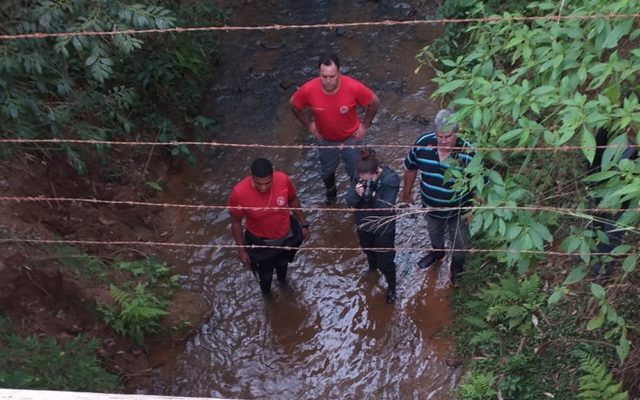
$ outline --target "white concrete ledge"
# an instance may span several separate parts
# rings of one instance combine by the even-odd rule
[[[223,400],[219,398],[187,397],[166,396],[144,395],[107,394],[98,393],[78,392],[49,391],[43,390],[24,390],[0,389],[0,399],[5,400],[206,400]]]

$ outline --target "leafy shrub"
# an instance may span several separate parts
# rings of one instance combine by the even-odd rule
[[[97,257],[91,256],[72,246],[62,245],[55,248],[58,259],[63,266],[75,270],[93,282],[104,282],[107,277],[108,266],[99,259]]]
[[[139,131],[136,138],[145,132],[158,127],[144,118],[152,113],[164,115],[169,110],[179,110],[171,116],[175,125],[159,140],[170,141],[179,140],[187,135],[203,91],[203,80],[208,79],[207,68],[217,49],[217,37],[211,33],[174,35],[162,34],[140,36],[126,34],[103,36],[62,36],[54,38],[8,40],[0,42],[0,49],[4,55],[0,61],[0,136],[25,139],[60,138],[107,140],[130,138],[135,130]],[[12,35],[42,32],[46,33],[138,29],[160,29],[195,23],[214,24],[225,16],[211,3],[181,4],[162,0],[156,5],[131,2],[99,2],[88,0],[68,2],[23,2],[12,0],[0,3],[0,20],[7,22],[0,25],[0,33]],[[64,151],[70,164],[81,173],[86,171],[87,148],[64,143],[56,147]],[[108,148],[103,145],[95,146],[98,156],[106,157]],[[187,148],[178,150],[175,155],[191,157]]]
[[[595,357],[585,354],[580,367],[583,373],[579,379],[579,386],[577,398],[589,400],[626,400],[629,398],[627,392],[622,392],[621,389],[622,384],[615,382],[611,373],[607,370],[607,366]]]
[[[98,309],[103,313],[105,322],[120,334],[130,337],[138,344],[142,345],[146,335],[156,333],[158,330],[160,319],[167,314],[167,303],[159,300],[151,293],[147,289],[146,284],[138,284],[133,290],[120,288],[112,284],[110,287],[110,291],[116,302],[116,306],[111,306],[99,305]]]
[[[472,373],[467,377],[466,382],[460,385],[460,398],[463,400],[485,400],[494,399],[497,393],[493,388],[495,378],[492,373]]]
[[[98,345],[97,339],[88,339],[82,334],[59,345],[52,337],[41,339],[30,337],[21,337],[13,333],[7,318],[2,318],[0,325],[0,340],[3,344],[0,348],[0,386],[5,388],[28,389],[39,389],[81,391],[113,392],[118,390],[120,386],[119,378],[104,369],[96,356]]]

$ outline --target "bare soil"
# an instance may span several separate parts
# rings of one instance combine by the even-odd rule
[[[135,345],[130,339],[121,336],[105,325],[95,305],[113,303],[108,283],[93,280],[60,262],[55,245],[5,240],[30,239],[117,241],[162,241],[170,228],[171,208],[130,206],[63,201],[18,201],[7,199],[13,197],[87,198],[160,202],[162,194],[145,182],[163,183],[172,172],[172,161],[166,150],[132,150],[128,148],[114,148],[108,163],[102,163],[89,151],[88,174],[80,175],[69,165],[61,151],[16,151],[18,155],[0,163],[0,239],[6,239],[0,243],[0,312],[11,318],[17,334],[41,337],[51,336],[61,342],[82,333],[101,339],[100,355],[106,368],[122,375],[126,392],[148,387],[147,377],[151,370],[166,363],[194,329],[198,328],[210,313],[208,305],[199,295],[179,289],[175,292],[169,309],[170,315],[163,319],[161,333],[147,340],[146,348]],[[167,249],[145,246],[85,245],[73,245],[82,254],[93,256],[107,263],[117,257],[128,260],[138,259],[145,255],[157,255],[160,260]],[[185,273],[178,266],[171,266],[173,274]]]

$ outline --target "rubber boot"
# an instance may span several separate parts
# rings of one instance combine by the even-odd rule
[[[322,178],[326,189],[326,198],[325,205],[330,206],[336,204],[337,200],[337,195],[336,178],[334,174],[326,178]]]

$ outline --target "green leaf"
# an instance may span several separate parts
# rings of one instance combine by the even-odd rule
[[[593,134],[590,130],[583,126],[580,145],[582,146],[582,150],[589,163],[592,163],[595,157],[596,147],[595,149],[596,143],[595,138]]]
[[[628,274],[632,272],[636,269],[638,259],[639,255],[629,255],[631,256],[627,256],[623,262],[622,266],[624,271]]]
[[[619,161],[628,144],[627,135],[620,135],[612,140],[609,146],[606,147],[602,155],[601,168],[602,171],[607,171]]]
[[[479,214],[475,214],[470,224],[469,228],[469,232],[471,236],[473,236],[478,232],[479,232],[482,227],[483,223],[483,218],[482,214],[478,213]]]
[[[603,171],[591,175],[583,179],[583,181],[588,182],[594,182],[605,181],[614,176],[619,175],[619,171]]]
[[[588,272],[585,268],[581,267],[575,267],[569,274],[565,279],[562,285],[565,286],[573,284],[581,281],[586,277]]]
[[[620,338],[618,346],[616,346],[616,352],[621,362],[621,363],[625,360],[629,353],[630,349],[630,342],[627,338],[626,335],[626,331],[623,331],[623,333]]]
[[[597,298],[601,300],[605,299],[605,292],[604,288],[600,285],[592,282],[590,286],[592,294]]]
[[[537,234],[545,240],[548,241],[552,241],[553,237],[547,227],[541,224],[536,222],[532,222],[531,227]]]
[[[612,255],[621,255],[625,254],[630,251],[633,247],[629,245],[623,244],[618,246],[617,246],[609,253]]]
[[[473,113],[472,116],[472,128],[477,129],[481,128],[482,120],[482,111],[480,108],[476,108]]]
[[[630,32],[632,26],[633,20],[631,19],[625,19],[616,25],[609,33],[602,44],[602,48],[612,48],[616,47],[619,41],[622,37]]]
[[[470,85],[468,80],[458,79],[459,80],[454,80],[449,82],[444,85],[441,86],[437,89],[435,93],[440,94],[444,94],[452,92],[462,87]]]
[[[453,100],[453,104],[464,106],[471,106],[475,105],[475,101],[471,99],[467,98],[459,98]]]
[[[556,289],[555,289],[553,293],[550,296],[547,303],[550,305],[556,304],[562,297],[564,294],[566,290],[564,287],[560,287]]]
[[[579,248],[582,241],[579,237],[572,235],[564,239],[560,246],[563,249],[567,252],[570,253],[574,252]]]
[[[516,238],[522,231],[523,230],[522,226],[517,225],[514,223],[510,223],[507,228],[505,235],[508,240],[512,240]]]
[[[534,95],[537,96],[544,96],[548,95],[557,91],[557,87],[546,85],[547,86],[542,86],[538,87],[530,92]]]
[[[593,330],[600,328],[604,324],[605,318],[605,312],[604,307],[602,307],[596,316],[595,316],[588,322],[587,327],[586,329],[590,331]]]

